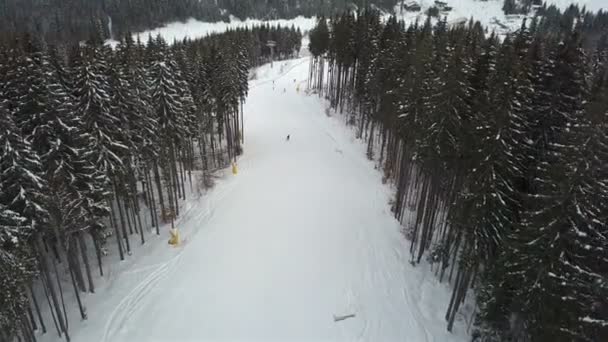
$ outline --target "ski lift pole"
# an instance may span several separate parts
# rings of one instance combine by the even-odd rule
[[[270,48],[271,52],[271,68],[273,68],[274,54],[274,50],[276,46],[276,41],[270,40],[268,40],[266,45]]]

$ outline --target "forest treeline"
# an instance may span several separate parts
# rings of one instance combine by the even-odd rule
[[[104,275],[104,265],[109,249],[117,250],[116,258],[127,259],[134,244],[145,244],[149,234],[161,234],[162,224],[172,222],[179,214],[179,201],[184,200],[195,182],[208,182],[208,175],[215,170],[224,168],[242,152],[243,130],[242,104],[247,94],[250,67],[269,61],[270,51],[262,42],[272,39],[277,42],[277,58],[293,58],[299,50],[302,37],[297,29],[263,26],[250,29],[240,29],[196,40],[187,40],[169,45],[161,37],[149,38],[145,44],[129,35],[113,50],[103,45],[97,34],[86,43],[66,47],[45,45],[40,38],[25,34],[10,44],[0,46],[0,341],[36,341],[36,331],[59,334],[69,340],[69,326],[67,311],[77,304],[83,319],[95,319],[95,312],[87,312],[81,293],[95,291],[95,277]],[[66,290],[74,294],[77,303],[64,302]],[[142,224],[144,214],[148,216],[152,227]]]
[[[182,21],[192,18],[208,22],[229,21],[231,15],[241,19],[252,18],[267,20],[272,19],[289,19],[298,16],[329,16],[348,10],[355,11],[366,6],[373,6],[391,14],[395,8],[404,8],[412,1],[400,0],[173,0],[169,1],[163,0],[0,0],[0,41],[12,40],[15,36],[27,32],[35,36],[43,37],[49,43],[82,41],[88,39],[93,32],[101,32],[104,38],[121,37],[131,32],[139,32],[164,25],[171,22]],[[540,6],[536,12],[545,16],[547,12],[553,13],[558,10],[553,6],[543,5],[543,0],[504,0],[503,10],[506,14],[521,13],[530,13],[534,6]]]
[[[12,39],[16,35],[28,32],[35,36],[40,36],[50,43],[79,41],[88,39],[93,32],[103,32],[104,38],[121,37],[131,32],[138,32],[157,27],[170,22],[186,20],[192,18],[208,22],[229,21],[230,14],[242,19],[249,18],[268,19],[291,18],[301,15],[305,16],[328,15],[356,6],[362,6],[366,3],[373,3],[388,10],[393,8],[398,0],[176,0],[0,0],[0,41]]]
[[[349,122],[355,126],[357,136],[367,142],[367,155],[378,163],[386,181],[395,184],[396,192],[390,207],[409,238],[412,263],[428,262],[439,279],[453,284],[452,298],[446,304],[447,329],[451,331],[459,310],[468,295],[476,295],[474,341],[608,341],[608,132],[608,37],[605,29],[608,19],[605,13],[591,14],[572,6],[568,11],[525,22],[519,30],[502,38],[487,32],[477,21],[450,27],[445,20],[418,22],[407,26],[393,18],[384,23],[374,10],[322,19],[310,35],[311,62],[309,88],[327,98],[332,109],[346,113]]]

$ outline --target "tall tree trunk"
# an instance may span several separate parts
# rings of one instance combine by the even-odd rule
[[[154,160],[154,172],[155,180],[159,197],[159,202],[161,209],[161,216],[166,223],[166,216],[165,218],[166,208],[164,202],[162,187],[160,175],[159,168],[158,164],[156,160]]]
[[[124,212],[125,220],[127,224],[127,226],[129,230],[129,234],[132,235],[134,234],[134,225],[131,221],[130,210],[128,203],[128,195],[121,196],[122,198],[122,204]]]
[[[68,263],[68,268],[74,272],[77,284],[79,288],[82,292],[86,292],[86,286],[82,272],[79,260],[77,253],[77,247],[76,240],[73,235],[70,235],[68,244],[68,248],[66,252],[66,256]]]
[[[199,140],[199,150],[202,151],[201,154],[201,158],[203,169],[204,171],[209,170],[209,168],[207,156],[206,143],[205,135],[203,132]]]
[[[41,272],[41,275],[42,287],[45,293],[45,298],[46,298],[53,321],[55,327],[59,337],[62,337],[62,330],[59,325],[53,305],[51,301],[50,294],[48,288],[49,281],[46,278],[45,273]],[[40,267],[41,271],[42,271],[42,264]]]
[[[89,292],[94,294],[95,290],[94,283],[93,281],[92,274],[86,250],[86,245],[83,234],[82,232],[78,232],[77,237],[82,257],[85,266],[85,270],[87,275],[89,287]]]
[[[67,341],[70,341],[69,335],[67,331],[67,326],[63,316],[59,301],[56,292],[51,280],[50,274],[47,262],[48,258],[45,251],[41,236],[37,234],[36,239],[39,253],[41,270],[43,274],[47,281],[47,287],[57,315],[57,319],[59,326],[60,332],[58,334],[65,333]]]
[[[39,322],[43,333],[47,332],[46,326],[43,319],[38,301],[34,293],[31,282],[28,286],[30,296],[34,305],[38,319]]]
[[[91,234],[91,238],[94,244],[95,251],[98,265],[100,276],[103,276],[102,257],[101,248],[96,238],[93,234]]]
[[[181,155],[181,162],[178,163],[180,168],[180,172],[181,188],[181,195],[182,200],[186,200],[185,185],[185,169],[184,165],[185,161],[184,155],[185,151],[183,150],[182,149],[181,154],[179,150],[177,155]]]
[[[75,295],[76,297],[82,320],[86,320],[87,319],[86,312],[81,300],[78,288],[74,274],[74,272],[70,267],[69,270]]]
[[[27,315],[27,317],[31,323],[33,330],[37,330],[38,329],[33,313],[31,306],[32,305],[27,305],[26,309]]]
[[[60,298],[63,311],[63,317],[65,324],[65,332],[67,337],[67,332],[69,329],[69,324],[66,307],[65,304],[65,300],[63,292],[63,288],[60,281],[58,267],[57,269],[57,264],[56,260],[52,259],[52,264],[54,268],[55,277]],[[69,264],[68,267],[69,269]]]
[[[114,212],[114,207],[112,204],[111,198],[110,200],[108,197],[107,201],[110,208],[110,222],[114,229],[118,247],[120,258],[121,261],[125,259],[124,255],[124,251],[123,251],[121,238],[120,229],[118,226]]]
[[[152,178],[150,175],[148,169],[145,173],[146,181],[148,189],[150,202],[149,200],[150,208],[149,206],[150,211],[151,219],[152,224],[154,224],[156,231],[156,235],[160,235],[158,219],[158,216],[156,208],[156,203],[154,195],[154,190],[152,184]]]
[[[141,239],[141,245],[145,244],[144,230],[142,226],[141,217],[139,207],[137,201],[138,201],[137,196],[134,195],[131,200],[132,202],[132,210],[134,218],[133,219],[135,223],[135,224],[139,226],[139,231]]]
[[[179,204],[180,192],[178,176],[176,157],[175,153],[175,149],[172,144],[170,147],[170,153],[169,178],[169,182],[172,183],[172,188],[174,192],[172,198],[174,202],[174,211],[175,217],[179,217]]]
[[[114,190],[116,206],[118,208],[119,216],[121,223],[123,236],[126,246],[126,250],[129,255],[131,254],[130,242],[128,234],[124,217],[124,213],[123,213],[119,195],[118,194],[118,189],[116,185],[116,180],[114,183]]]

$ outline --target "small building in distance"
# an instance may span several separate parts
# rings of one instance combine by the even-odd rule
[[[414,1],[408,1],[402,4],[402,10],[405,10],[411,12],[417,12],[421,11],[421,6],[418,2]]]
[[[452,7],[447,5],[449,4],[445,1],[435,0],[434,2],[436,7],[441,11],[445,12],[453,10],[452,9]]]

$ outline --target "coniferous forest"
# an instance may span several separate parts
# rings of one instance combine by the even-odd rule
[[[199,39],[168,44],[160,37],[150,37],[145,44],[129,35],[113,50],[103,45],[98,34],[84,44],[68,46],[47,45],[40,38],[26,34],[0,48],[0,272],[0,341],[36,341],[34,330],[58,334],[69,340],[68,310],[72,304],[63,300],[68,291],[76,297],[82,319],[95,319],[95,312],[88,312],[80,299],[82,292],[95,292],[95,276],[103,276],[107,250],[114,249],[121,260],[130,257],[134,244],[145,244],[151,234],[160,234],[159,226],[180,216],[179,206],[195,183],[209,183],[209,172],[225,167],[242,153],[243,129],[242,103],[247,95],[250,68],[270,60],[270,50],[260,42],[276,40],[278,58],[293,58],[300,49],[302,36],[298,29],[262,26],[250,29],[241,29]],[[141,223],[146,214],[154,227],[146,227]],[[68,288],[62,278],[69,274]]]
[[[451,285],[451,299],[445,303],[446,329],[451,332],[465,304],[473,301],[472,340],[488,342],[569,341],[608,342],[608,15],[571,6],[563,12],[554,7],[539,7],[538,17],[524,22],[519,30],[505,36],[498,36],[475,22],[450,26],[446,19],[429,19],[407,25],[393,17],[386,21],[377,9],[394,8],[399,0],[345,1],[137,0],[75,1],[0,0],[4,20],[0,22],[0,333],[0,341],[36,341],[37,332],[57,334],[70,341],[69,310],[78,309],[82,320],[97,320],[94,310],[87,310],[82,295],[96,292],[96,278],[106,276],[109,257],[127,261],[137,246],[160,234],[161,224],[173,225],[180,216],[180,205],[196,188],[213,186],[213,172],[227,167],[243,152],[244,136],[243,103],[248,93],[251,68],[271,61],[267,40],[276,40],[275,58],[286,59],[298,56],[303,34],[294,28],[264,26],[233,30],[200,39],[166,42],[161,36],[136,38],[129,32],[183,19],[224,20],[229,13],[241,17],[274,18],[324,14],[310,36],[309,89],[327,100],[332,110],[343,114],[367,147],[367,154],[395,190],[390,206],[408,240],[411,264],[429,266],[438,279]],[[523,13],[539,1],[505,1],[504,12]],[[111,36],[124,36],[115,49],[103,44]],[[335,15],[344,8],[363,8],[371,3],[377,7]]]
[[[242,19],[250,18],[267,19],[290,18],[301,15],[305,16],[328,15],[349,8],[373,3],[387,10],[392,9],[399,0],[237,0],[59,0],[0,0],[0,11],[2,18],[0,22],[0,40],[12,39],[13,35],[26,31],[36,36],[42,36],[48,42],[70,42],[87,39],[92,32],[102,32],[105,38],[124,36],[130,32],[138,32],[175,21],[182,21],[192,18],[208,22],[229,21],[229,14]]]
[[[606,13],[590,14],[572,6],[568,11],[525,22],[519,30],[505,37],[498,37],[474,22],[449,27],[445,20],[418,22],[407,26],[393,18],[383,23],[378,12],[370,10],[322,19],[310,35],[311,62],[308,88],[327,98],[332,108],[346,114],[358,137],[367,143],[367,154],[383,172],[385,181],[395,184],[396,192],[391,207],[409,239],[412,264],[428,263],[438,278],[452,284],[452,294],[444,316],[450,331],[461,306],[472,293],[476,300],[474,341],[608,341],[608,134],[608,109],[606,81],[608,76],[608,41]]]

